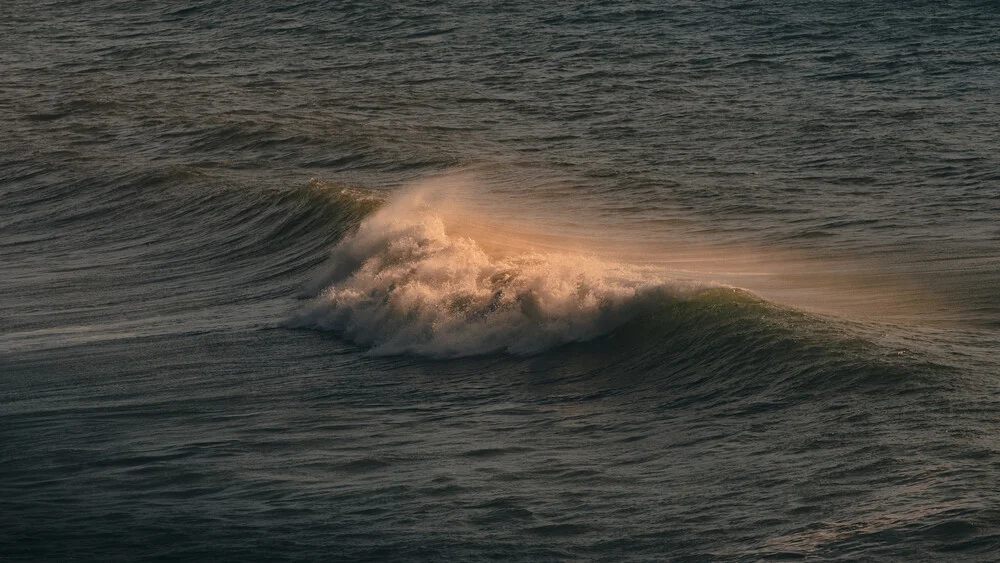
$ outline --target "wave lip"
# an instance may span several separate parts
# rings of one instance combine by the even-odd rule
[[[415,191],[393,201],[365,220],[354,234],[341,241],[333,251],[331,268],[316,286],[323,290],[287,322],[288,326],[331,330],[379,355],[410,353],[434,357],[453,357],[503,352],[521,355],[534,354],[565,343],[588,340],[610,332],[647,309],[656,300],[686,298],[706,286],[677,281],[668,283],[642,269],[579,255],[527,252],[501,257],[490,256],[475,239],[448,233],[445,218],[423,192]]]

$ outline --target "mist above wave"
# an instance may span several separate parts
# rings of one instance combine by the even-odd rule
[[[497,257],[483,249],[490,233],[477,234],[476,239],[452,233],[439,196],[424,190],[413,190],[394,199],[365,220],[355,233],[342,240],[333,250],[330,269],[313,285],[319,293],[288,322],[289,326],[331,330],[377,354],[413,353],[435,357],[454,357],[502,351],[517,354],[532,354],[569,342],[588,340],[609,332],[643,312],[656,301],[684,299],[707,287],[703,284],[665,280],[649,270],[575,253],[538,252],[528,248]]]

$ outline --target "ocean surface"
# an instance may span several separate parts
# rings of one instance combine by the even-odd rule
[[[1000,548],[1000,5],[996,1],[428,1],[424,2],[7,0],[0,13],[0,561],[516,561],[997,560]]]

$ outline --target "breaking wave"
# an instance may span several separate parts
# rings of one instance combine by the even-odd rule
[[[333,251],[330,269],[311,286],[318,294],[288,322],[291,327],[329,329],[358,344],[371,347],[372,354],[412,353],[434,357],[455,357],[503,351],[515,354],[532,354],[566,343],[589,340],[616,329],[658,302],[689,299],[712,285],[682,280],[665,280],[650,269],[612,262],[596,257],[570,253],[526,251],[500,256],[487,252],[479,240],[449,232],[447,219],[430,194],[416,189],[395,199],[362,222],[356,232],[342,240]]]

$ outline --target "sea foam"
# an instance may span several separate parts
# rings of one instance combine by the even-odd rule
[[[366,219],[353,234],[342,240],[332,252],[331,266],[314,285],[317,294],[287,322],[289,326],[330,330],[381,355],[409,353],[437,357],[453,357],[504,351],[515,354],[533,354],[568,342],[583,341],[605,334],[638,315],[655,300],[687,298],[706,285],[666,280],[648,270],[579,253],[539,252],[528,248],[502,255],[487,253],[489,232],[477,233],[476,238],[449,232],[449,221],[461,212],[445,211],[440,196],[418,189],[399,195]]]

